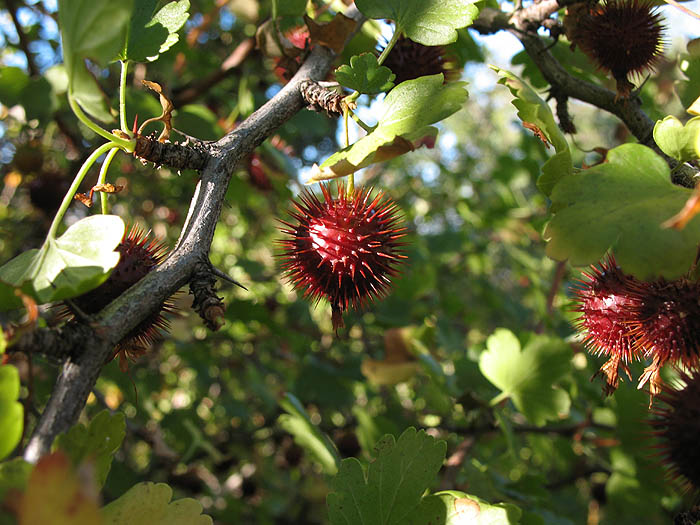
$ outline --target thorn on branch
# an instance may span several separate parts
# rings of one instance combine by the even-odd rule
[[[304,100],[308,105],[308,109],[315,111],[325,111],[329,117],[339,116],[343,115],[343,110],[342,103],[345,95],[336,91],[323,87],[315,81],[311,80],[305,80],[300,85],[300,91]]]
[[[222,300],[223,298],[217,296],[215,287],[216,283],[216,279],[213,274],[212,267],[209,261],[201,261],[196,265],[190,280],[190,293],[194,295],[192,307],[203,320],[205,324],[210,330],[215,331],[219,330],[224,324],[224,316],[226,308]]]

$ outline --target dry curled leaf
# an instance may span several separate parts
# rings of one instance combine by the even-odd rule
[[[529,122],[523,121],[523,127],[532,131],[538,139],[540,139],[544,144],[546,148],[549,148],[551,145],[545,133],[535,124]]]
[[[164,94],[162,88],[158,83],[146,80],[142,80],[142,82],[145,86],[154,91],[159,95],[159,99],[162,107],[162,114],[158,117],[150,118],[143,122],[138,131],[139,136],[150,122],[162,121],[164,125],[164,128],[158,138],[158,142],[164,142],[168,140],[170,135],[170,131],[172,128],[172,112],[174,108],[172,103]]]
[[[89,195],[84,193],[77,193],[74,195],[74,199],[79,201],[84,205],[89,208],[92,206],[92,193],[91,191]]]
[[[309,30],[310,38],[313,43],[318,43],[331,49],[336,53],[340,53],[343,49],[346,41],[355,28],[356,22],[352,19],[347,17],[341,13],[337,13],[331,21],[323,24],[319,24],[305,15],[304,19]]]

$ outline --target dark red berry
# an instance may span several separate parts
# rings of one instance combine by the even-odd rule
[[[333,325],[336,330],[343,326],[342,313],[349,308],[361,308],[374,298],[384,296],[388,293],[392,276],[396,275],[398,266],[405,257],[401,252],[402,243],[398,241],[406,234],[406,230],[400,223],[396,204],[380,192],[372,198],[370,189],[355,189],[349,197],[342,183],[337,185],[337,197],[332,197],[330,186],[322,185],[323,199],[305,190],[293,204],[296,209],[290,213],[297,224],[284,222],[286,238],[280,241],[284,251],[281,255],[286,276],[296,289],[303,290],[304,296],[318,302],[322,297],[330,302],[333,312]]]
[[[272,184],[266,172],[265,164],[263,162],[259,154],[253,152],[248,159],[248,171],[250,183],[254,186],[262,191],[269,191],[273,189]]]
[[[121,255],[119,261],[106,281],[98,287],[83,295],[72,299],[62,305],[58,315],[64,318],[73,318],[80,312],[91,315],[97,313],[128,289],[144,277],[164,259],[166,252],[164,245],[148,237],[150,235],[136,226],[132,226],[115,250]],[[131,330],[116,346],[114,356],[120,356],[120,367],[123,371],[128,367],[127,358],[135,358],[143,354],[147,348],[161,337],[162,332],[168,330],[169,323],[164,314],[173,313],[175,308],[169,299],[161,304],[160,308]]]
[[[689,372],[680,371],[680,377],[685,386],[672,387],[664,385],[658,398],[661,403],[657,403],[652,412],[650,423],[659,441],[658,446],[662,460],[671,478],[675,479],[684,491],[691,491],[697,493],[700,488],[700,448],[698,444],[698,437],[700,433],[700,371],[694,370]]]
[[[627,97],[634,87],[627,77],[649,70],[653,70],[662,58],[664,25],[655,5],[649,0],[607,0],[590,8],[585,7],[576,11],[573,23],[569,23],[572,42],[580,47],[583,52],[589,56],[599,69],[611,74],[617,82],[618,96]]]
[[[584,344],[593,354],[606,356],[610,359],[599,369],[606,377],[606,394],[612,393],[619,385],[618,370],[621,366],[631,380],[628,363],[643,358],[642,353],[631,330],[633,317],[640,305],[638,295],[634,293],[633,286],[638,280],[623,273],[611,255],[597,266],[592,266],[588,273],[584,273],[575,290],[575,311],[582,313],[576,322],[576,327],[584,336]]]
[[[427,46],[415,42],[401,35],[382,64],[390,69],[396,75],[395,84],[423,76],[443,73],[447,82],[458,75],[454,59],[450,57],[444,46]]]

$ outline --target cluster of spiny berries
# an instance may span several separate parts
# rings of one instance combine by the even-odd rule
[[[696,445],[700,431],[700,283],[684,278],[673,281],[660,280],[644,282],[624,273],[616,263],[614,257],[610,256],[598,266],[593,267],[578,284],[576,291],[576,308],[581,314],[577,321],[577,328],[584,334],[586,345],[594,354],[608,356],[608,361],[599,369],[606,377],[605,391],[610,394],[617,388],[619,381],[618,369],[622,368],[631,380],[628,362],[650,358],[651,362],[640,378],[639,387],[649,382],[651,396],[657,395],[661,403],[655,406],[650,423],[659,441],[660,453],[672,477],[679,481],[683,489],[700,491],[700,448]],[[670,363],[678,369],[682,385],[669,385],[662,382],[659,374],[662,365]]]
[[[573,45],[577,45],[596,65],[602,71],[611,74],[616,81],[618,97],[628,97],[634,86],[628,78],[654,69],[661,60],[664,43],[663,34],[665,29],[661,16],[657,11],[658,7],[651,0],[605,0],[601,3],[583,3],[568,8],[565,24],[567,34]]]
[[[335,330],[343,326],[342,314],[349,308],[361,309],[371,300],[386,295],[398,266],[405,258],[400,240],[407,232],[401,224],[396,204],[380,192],[373,196],[371,190],[357,187],[348,193],[343,183],[336,185],[337,195],[333,196],[330,185],[321,185],[323,200],[307,190],[302,193],[290,214],[296,223],[283,221],[285,238],[279,241],[283,251],[280,255],[286,276],[295,288],[302,290],[304,295],[317,303],[322,298],[328,301],[332,308],[332,323]]]
[[[642,281],[624,273],[616,263],[612,255],[598,265],[594,267],[580,280],[576,289],[576,310],[582,314],[577,321],[577,328],[585,334],[585,344],[594,354],[608,356],[608,361],[599,369],[606,377],[606,393],[611,393],[618,387],[620,367],[631,378],[628,362],[647,359],[652,360],[640,378],[639,388],[649,381],[651,396],[658,394],[661,389],[660,368],[667,363],[692,369],[700,364],[700,283],[684,278],[673,281],[662,279],[650,282]]]
[[[61,304],[56,317],[70,320],[85,314],[92,315],[97,313],[144,277],[161,263],[167,254],[165,246],[150,238],[150,235],[134,225],[125,233],[121,242],[115,249],[120,255],[119,261],[106,281],[98,287],[83,295]],[[165,300],[159,308],[130,331],[116,346],[113,354],[114,358],[119,357],[119,366],[122,371],[128,370],[128,360],[133,360],[145,353],[149,346],[161,337],[163,331],[168,331],[169,325],[166,315],[175,313],[175,309],[171,300]]]

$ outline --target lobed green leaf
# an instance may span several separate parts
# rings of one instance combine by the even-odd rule
[[[114,250],[123,237],[125,227],[121,218],[113,215],[98,215],[85,218],[70,226],[62,236],[56,239],[48,239],[42,248],[26,251],[0,267],[0,280],[13,287],[20,288],[39,303],[46,303],[80,295],[100,285],[108,277],[109,271],[119,262],[119,253]],[[5,307],[7,303],[3,301],[0,306]]]
[[[387,91],[393,87],[393,82],[395,76],[390,69],[384,66],[380,66],[375,55],[371,53],[365,53],[351,57],[349,65],[343,65],[336,69],[335,73],[336,79],[340,85],[356,91],[362,94],[375,94]]]
[[[396,24],[396,31],[403,31],[407,37],[416,42],[429,46],[449,44],[457,39],[457,29],[471,25],[478,15],[479,11],[472,0],[356,0],[356,6],[367,18],[380,19],[392,19]]]
[[[672,280],[686,274],[695,258],[700,231],[700,220],[696,216],[681,230],[663,228],[662,223],[680,211],[692,194],[692,190],[672,184],[668,166],[653,150],[638,144],[625,144],[609,151],[606,162],[574,175],[566,176],[559,181],[551,194],[553,217],[546,226],[543,235],[548,242],[547,254],[555,260],[569,260],[573,266],[582,266],[597,263],[608,250],[612,250],[618,263],[624,271],[642,280],[649,280],[661,277]]]
[[[547,420],[554,420],[568,413],[571,400],[566,392],[553,386],[570,370],[571,352],[567,344],[561,339],[542,336],[533,336],[522,350],[520,343],[513,333],[505,329],[498,329],[487,339],[487,350],[482,353],[479,362],[480,369],[484,376],[503,392],[499,397],[509,397],[517,409],[535,425],[544,425]]]
[[[4,365],[0,367],[0,459],[4,458],[10,454],[18,444],[22,436],[23,424],[24,408],[22,404],[17,401],[20,393],[20,382],[18,370],[14,366],[8,365]]]
[[[495,66],[490,66],[500,77],[497,82],[508,87],[514,97],[512,103],[518,110],[518,116],[522,122],[535,126],[544,136],[548,142],[554,146],[556,153],[542,166],[542,173],[538,179],[537,186],[544,194],[549,196],[558,180],[565,176],[573,173],[573,163],[570,149],[567,140],[555,120],[549,105],[524,81],[509,71],[501,69]]]
[[[451,491],[442,491],[425,497],[416,511],[411,514],[406,521],[406,525],[428,525],[432,524],[447,525],[462,525],[466,524],[473,525],[519,525],[522,514],[521,508],[509,503],[492,504],[475,496],[463,492]]]
[[[71,460],[76,467],[85,460],[94,461],[96,478],[99,487],[103,486],[109,472],[114,455],[119,448],[125,436],[126,425],[124,415],[120,413],[111,415],[108,410],[103,410],[92,419],[87,427],[81,423],[75,425],[65,433],[58,436],[53,447],[61,449]]]
[[[406,430],[396,442],[392,435],[385,435],[375,446],[376,458],[369,466],[366,477],[361,464],[356,458],[350,458],[343,460],[339,471],[332,483],[333,492],[328,495],[327,502],[331,523],[334,525],[363,523],[365,525],[392,525],[405,524],[422,500],[422,495],[434,479],[444,460],[447,444],[411,427]]]
[[[58,22],[61,34],[64,60],[69,82],[69,91],[85,111],[94,117],[105,122],[113,121],[112,116],[103,94],[92,75],[86,69],[85,60],[89,59],[100,65],[105,65],[116,57],[123,44],[129,19],[132,9],[133,0],[58,0]]]
[[[188,19],[190,4],[189,0],[170,1],[164,5],[157,0],[140,0],[135,5],[129,24],[128,34],[122,50],[119,54],[119,59],[140,62],[156,60],[160,54],[171,48],[179,39],[178,32]],[[163,6],[158,9],[159,4]]]
[[[444,84],[442,73],[403,82],[391,90],[383,102],[377,126],[363,138],[331,156],[313,171],[310,182],[343,176],[374,163],[380,162],[415,149],[417,140],[438,132],[429,125],[446,118],[460,109],[468,96],[464,82]]]
[[[684,125],[675,116],[668,116],[663,119],[656,122],[653,132],[653,136],[656,143],[663,152],[673,158],[681,162],[685,162],[700,158],[700,117],[695,117],[691,119]]]
[[[165,483],[142,482],[135,485],[119,498],[102,508],[103,525],[210,525],[214,522],[210,517],[202,514],[202,505],[196,500],[192,498],[184,498],[172,502],[172,489]]]

